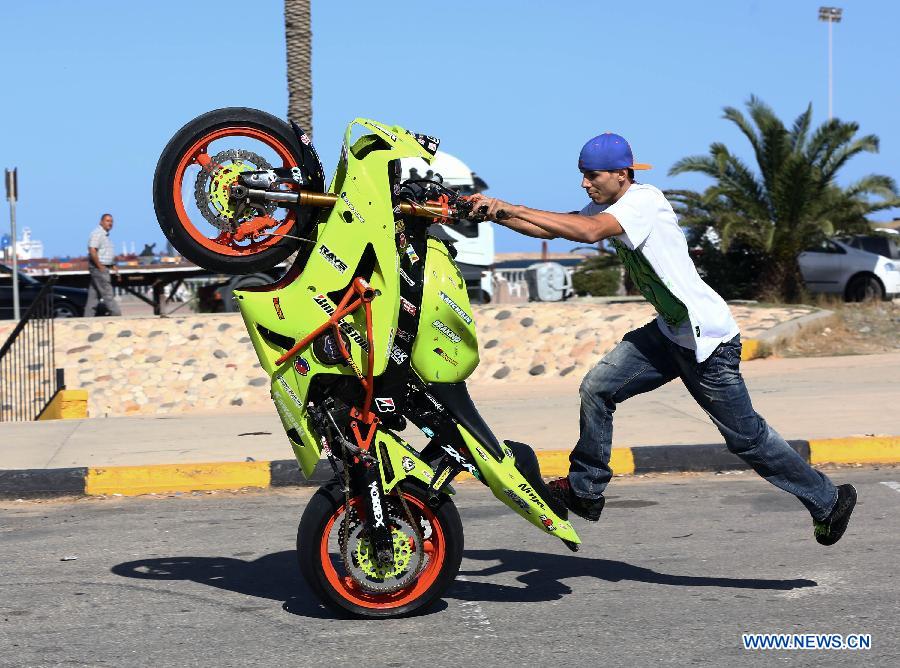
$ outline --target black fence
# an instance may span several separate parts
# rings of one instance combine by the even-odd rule
[[[58,391],[65,389],[63,370],[55,368],[54,345],[54,309],[52,288],[56,281],[56,277],[50,277],[46,282],[29,308],[0,348],[0,421],[28,421],[37,419]]]

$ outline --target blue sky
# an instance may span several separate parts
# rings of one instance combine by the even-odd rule
[[[585,139],[607,130],[627,136],[638,160],[654,164],[643,180],[663,188],[703,188],[707,180],[695,175],[667,177],[668,168],[681,156],[704,153],[712,141],[723,141],[746,157],[748,147],[733,125],[720,118],[723,105],[741,106],[752,93],[761,97],[789,122],[812,101],[817,123],[827,118],[827,26],[817,20],[818,0],[693,1],[624,3],[511,1],[479,2],[313,2],[313,78],[314,140],[329,174],[334,169],[344,125],[358,115],[442,137],[442,148],[466,161],[492,186],[488,194],[535,207],[566,211],[586,203],[575,161]],[[83,254],[88,235],[104,210],[116,215],[115,244],[164,243],[153,212],[150,186],[160,150],[179,127],[201,112],[224,106],[254,106],[284,117],[287,103],[282,6],[277,0],[127,3],[94,0],[76,1],[3,2],[0,47],[0,166],[20,168],[19,226],[29,226],[51,255]],[[881,153],[860,157],[841,174],[845,183],[872,171],[900,178],[900,89],[895,78],[900,59],[900,2],[843,0],[844,20],[834,28],[835,116],[859,122],[863,132],[881,136]],[[538,250],[538,242],[501,229],[496,250]],[[551,250],[566,250],[573,244],[552,241]],[[0,231],[9,229],[5,206]]]

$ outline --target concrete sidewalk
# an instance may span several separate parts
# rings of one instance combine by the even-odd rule
[[[292,459],[292,453],[274,409],[260,413],[236,408],[233,412],[201,415],[128,417],[0,424],[0,470],[169,465],[204,462],[264,462]],[[756,408],[786,439],[812,440],[900,434],[897,408],[900,404],[900,353],[868,356],[758,360],[741,365]],[[483,416],[498,437],[528,443],[561,466],[578,437],[578,378],[541,381],[512,388],[476,384],[470,389]],[[616,410],[614,447],[710,444],[722,443],[720,435],[677,380],[652,393],[632,398]],[[405,435],[414,445],[424,445],[424,436],[409,429]],[[690,457],[692,450],[678,448],[679,456]]]

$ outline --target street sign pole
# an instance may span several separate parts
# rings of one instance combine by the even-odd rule
[[[5,177],[7,197],[10,207],[10,215],[12,258],[12,274],[11,278],[13,290],[13,318],[17,323],[20,319],[19,287],[17,258],[16,202],[17,198],[17,167],[12,170],[6,169],[5,173]]]

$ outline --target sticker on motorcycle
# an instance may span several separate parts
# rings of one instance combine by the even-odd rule
[[[451,445],[443,444],[442,449],[449,455],[463,468],[468,472],[477,478],[480,478],[478,470],[471,464],[455,449]]]
[[[527,502],[520,497],[520,496],[510,489],[506,488],[504,490],[504,494],[518,506],[522,510],[527,514],[530,514],[530,507]]]
[[[406,342],[410,342],[413,338],[412,334],[403,330],[398,329],[396,333],[396,337]]]
[[[304,404],[297,396],[282,375],[278,379],[279,384],[280,384],[284,391],[294,402],[298,407],[305,408]]]
[[[379,496],[377,481],[373,481],[369,487],[370,495],[372,503],[372,511],[375,528],[384,526],[384,516],[382,507]]]
[[[433,155],[437,152],[440,141],[438,138],[422,134],[409,132],[416,140],[429,154]]]
[[[438,347],[432,351],[437,354],[445,361],[449,363],[454,366],[458,366],[458,361],[446,353],[443,349]]]
[[[544,527],[548,532],[552,532],[556,531],[557,527],[555,526],[553,521],[545,515],[540,515],[540,519]]]
[[[449,305],[452,310],[468,325],[472,325],[472,318],[445,293],[440,290],[439,296],[445,303]]]
[[[356,219],[358,219],[360,223],[364,223],[365,219],[361,215],[349,199],[346,192],[342,190],[340,197]]]
[[[408,276],[402,268],[400,269],[399,270],[399,274],[410,287],[413,287],[415,284],[414,280]]]
[[[416,306],[411,302],[405,298],[401,296],[400,299],[401,305],[404,311],[406,311],[410,316],[415,316],[417,312]]]
[[[407,473],[411,472],[415,467],[415,463],[413,459],[408,456],[403,456],[401,462],[403,470]]]
[[[297,357],[294,362],[294,367],[297,373],[302,376],[306,376],[310,370],[310,365],[306,359],[301,357]]]
[[[395,344],[391,350],[390,357],[395,363],[399,365],[404,363],[408,358],[408,354],[406,353]]]
[[[395,411],[395,403],[393,398],[389,397],[375,397],[376,406],[377,410],[382,413],[393,412]]]
[[[457,334],[450,328],[440,320],[436,320],[431,324],[435,328],[454,343],[458,343],[461,341],[461,337]]]
[[[323,243],[319,248],[319,254],[340,273],[343,274],[348,269],[348,265],[326,246]]]
[[[369,351],[369,344],[353,326],[341,319],[338,324],[340,329],[353,341],[365,351]],[[335,308],[324,294],[318,294],[312,300],[330,316],[335,313]]]
[[[518,484],[518,489],[522,491],[526,497],[527,497],[536,505],[542,509],[546,509],[545,505],[541,499],[534,491],[530,486],[524,483]]]
[[[273,297],[273,304],[277,317],[281,320],[285,319],[282,309],[280,305],[280,301],[279,297]]]
[[[415,264],[420,258],[416,253],[412,245],[408,245],[405,249],[405,252],[409,258],[411,264]]]
[[[401,232],[398,236],[398,248],[403,249],[407,246],[408,242],[405,233]]]
[[[368,123],[373,127],[381,132],[390,138],[394,142],[398,141],[397,135],[391,132],[385,128],[378,124],[373,122]]]

